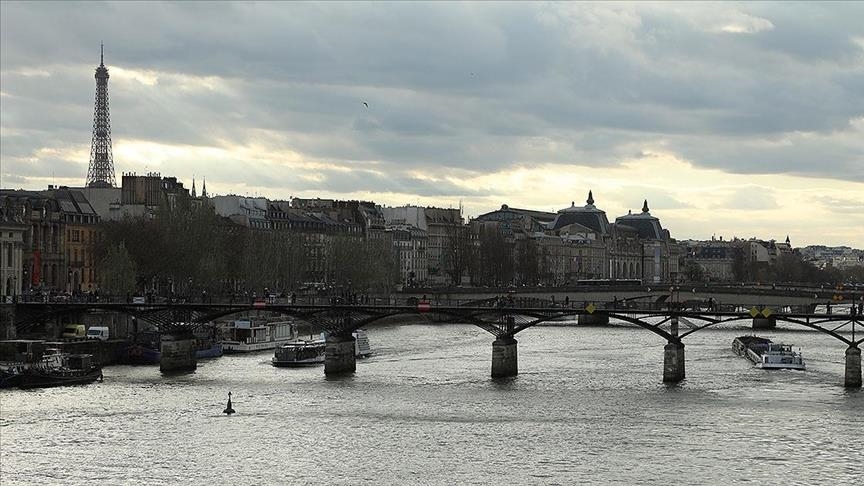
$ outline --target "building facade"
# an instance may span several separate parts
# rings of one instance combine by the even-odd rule
[[[413,287],[425,285],[428,279],[428,255],[427,250],[428,236],[426,231],[411,225],[403,224],[388,227],[387,231],[392,234],[393,247],[398,256],[400,276],[400,283],[407,287]]]
[[[457,267],[461,267],[463,255],[459,255],[463,240],[467,243],[467,229],[464,225],[461,209],[411,206],[398,207],[382,207],[381,211],[387,225],[405,225],[412,226],[426,232],[427,238],[426,252],[427,250],[427,280],[430,285],[440,285],[454,282],[453,273],[459,271]]]
[[[27,227],[22,221],[20,212],[13,206],[4,205],[0,209],[0,295],[4,301],[8,301],[21,294],[23,279],[23,265],[24,233]]]
[[[553,213],[512,208],[504,204],[499,210],[478,216],[471,224],[481,261],[484,257],[484,240],[491,241],[487,229],[491,224],[501,236],[502,242],[486,244],[510,247],[511,273],[503,272],[505,281],[512,273],[512,279],[497,284],[535,284],[562,285],[597,279],[636,280],[646,283],[675,281],[678,271],[677,247],[658,219],[649,213],[646,201],[640,214],[630,214],[617,218],[615,223],[610,223],[605,212],[595,205],[593,194],[590,190],[584,206],[572,205]]]

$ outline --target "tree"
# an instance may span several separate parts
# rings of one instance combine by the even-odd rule
[[[479,261],[479,281],[480,285],[495,286],[511,283],[514,277],[513,250],[513,244],[505,239],[498,226],[492,225],[485,225],[480,227],[478,242],[477,257]]]
[[[458,285],[462,283],[462,277],[465,273],[468,267],[468,263],[472,252],[471,243],[468,234],[468,227],[461,224],[454,223],[447,226],[447,241],[444,248],[443,262],[444,270],[449,277],[453,285]]]
[[[686,259],[682,267],[682,273],[689,282],[705,282],[705,272],[701,265],[690,259]]]
[[[515,273],[517,276],[519,283],[530,286],[535,286],[541,279],[541,266],[544,271],[543,279],[550,283],[553,279],[551,269],[551,259],[546,248],[538,250],[538,246],[534,239],[528,237],[519,241],[517,247],[516,269]]]
[[[105,254],[99,262],[99,270],[97,273],[97,280],[99,287],[110,294],[121,295],[134,292],[136,289],[137,269],[124,244],[122,242],[117,245],[108,248]]]

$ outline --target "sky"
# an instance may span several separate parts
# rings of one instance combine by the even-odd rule
[[[546,211],[584,204],[589,189],[610,218],[641,210],[643,199],[675,239],[744,238],[791,239],[793,246],[820,244],[864,247],[864,2],[834,3],[539,3],[359,3],[226,3],[64,3],[3,1],[0,12],[0,187],[43,190],[49,184],[84,185],[89,158],[100,41],[105,44],[115,171],[175,175],[188,186],[205,178],[210,194],[256,195],[276,199],[307,197],[371,200],[391,207],[408,204],[463,208],[470,217],[507,206]]]

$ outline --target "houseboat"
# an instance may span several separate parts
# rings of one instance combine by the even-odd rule
[[[84,384],[92,383],[97,380],[102,380],[102,368],[93,362],[93,356],[89,354],[65,354],[56,350],[51,354],[46,354],[41,363],[26,368],[21,375],[19,388],[34,388]]]
[[[224,337],[221,344],[224,354],[254,352],[274,349],[284,343],[296,339],[297,335],[293,320],[282,319],[273,321],[255,318],[253,319],[243,319],[231,321],[224,331]]]

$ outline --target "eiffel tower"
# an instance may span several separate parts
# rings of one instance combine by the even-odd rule
[[[116,183],[114,171],[112,150],[108,95],[108,81],[109,77],[108,70],[104,64],[104,46],[100,47],[100,64],[95,70],[96,93],[91,150],[86,186],[100,188],[115,187]]]

